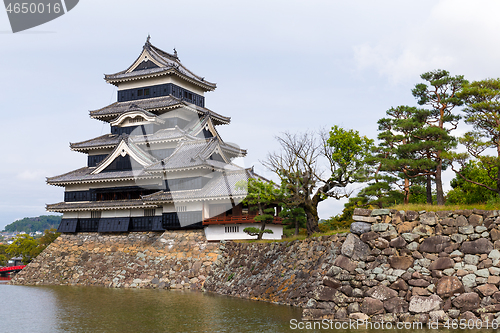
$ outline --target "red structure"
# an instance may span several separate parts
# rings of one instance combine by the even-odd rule
[[[0,274],[4,274],[13,272],[17,272],[23,269],[27,265],[20,265],[18,266],[4,267],[0,267]]]

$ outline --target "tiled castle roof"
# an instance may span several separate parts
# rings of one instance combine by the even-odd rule
[[[157,207],[157,205],[153,204],[144,203],[144,201],[140,199],[132,199],[130,200],[114,200],[98,201],[76,202],[62,202],[54,204],[50,204],[46,205],[46,210],[54,212],[77,211],[107,210],[111,210],[116,209],[153,208]]]
[[[173,170],[199,168],[210,168],[212,167],[218,169],[233,168],[235,165],[221,161],[214,160],[209,158],[219,149],[229,152],[234,156],[243,156],[247,152],[220,142],[217,138],[211,138],[209,139],[200,139],[181,142],[172,155],[150,166],[145,168],[146,172],[173,171]]]
[[[214,200],[220,199],[235,198],[243,199],[247,194],[247,189],[235,185],[240,181],[247,181],[251,178],[261,178],[250,169],[238,169],[240,170],[224,171],[217,175],[206,184],[202,189],[185,191],[161,191],[141,197],[145,203],[154,203],[178,201]]]
[[[90,116],[93,118],[105,121],[110,121],[124,113],[138,108],[146,110],[150,112],[162,113],[163,112],[181,107],[191,109],[201,115],[208,114],[213,119],[215,124],[229,124],[231,118],[223,116],[206,108],[202,107],[186,102],[179,98],[170,95],[168,96],[155,97],[151,98],[121,102],[115,102],[107,106],[97,110],[90,111]]]
[[[104,182],[112,180],[113,181],[123,181],[134,180],[138,178],[162,178],[159,176],[152,175],[146,173],[142,170],[120,171],[91,174],[97,167],[85,167],[57,176],[49,177],[45,180],[49,185],[64,186],[70,184],[76,184],[90,182]]]
[[[212,91],[216,88],[216,84],[205,80],[205,78],[195,74],[184,66],[180,61],[176,53],[172,54],[164,51],[152,45],[149,41],[149,36],[141,54],[131,67],[125,70],[114,74],[105,75],[105,80],[109,83],[116,84],[120,82],[164,75],[176,75],[194,84],[203,88],[208,91]],[[155,63],[157,67],[137,70],[135,66],[137,62],[144,54]]]
[[[210,180],[203,188],[194,190],[170,191],[161,191],[148,195],[142,196],[142,199],[98,201],[72,202],[63,202],[47,205],[47,210],[55,212],[75,211],[96,210],[101,210],[141,208],[148,208],[155,207],[159,204],[173,202],[184,202],[204,200],[218,200],[230,198],[237,200],[243,200],[247,194],[246,188],[237,185],[238,182],[247,181],[251,178],[262,178],[249,169],[239,169],[231,171],[223,171]]]

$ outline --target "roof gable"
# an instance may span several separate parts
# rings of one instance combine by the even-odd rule
[[[154,68],[159,68],[166,67],[165,65],[154,59],[154,58],[150,53],[148,48],[144,47],[143,50],[140,55],[137,59],[128,69],[123,72],[126,73],[130,73],[136,71]]]
[[[110,122],[110,125],[115,126],[119,126],[117,125],[123,124],[126,119],[134,119],[141,122],[147,122],[164,123],[164,121],[159,118],[154,114],[145,110],[135,107],[137,108],[131,108],[131,111],[123,113]]]
[[[137,163],[143,167],[145,167],[154,163],[157,161],[154,157],[148,154],[139,148],[128,138],[123,138],[111,154],[102,161],[91,174],[97,174],[103,172],[114,161],[119,158],[123,158],[127,156]]]
[[[206,79],[195,74],[184,66],[180,61],[175,50],[173,54],[164,51],[152,45],[149,41],[149,35],[140,55],[134,63],[126,70],[113,74],[105,75],[105,80],[109,83],[117,85],[120,82],[134,80],[163,75],[176,75],[186,81],[196,85],[207,91],[212,91],[216,88],[216,84],[205,80]]]

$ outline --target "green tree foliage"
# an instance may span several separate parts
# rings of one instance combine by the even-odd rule
[[[376,181],[369,182],[367,186],[360,190],[355,197],[349,198],[349,202],[345,204],[348,205],[353,206],[353,209],[357,207],[363,207],[384,208],[396,204],[403,203],[404,199],[404,193],[399,190],[395,189],[390,185],[395,181],[389,176],[384,176],[384,178],[379,177]]]
[[[412,204],[431,204],[435,203],[436,199],[435,191],[431,192],[430,198],[429,202],[429,197],[427,191],[427,187],[421,182],[419,183],[414,183],[410,188],[410,198],[409,203]]]
[[[411,92],[417,99],[419,105],[425,105],[431,108],[427,114],[423,113],[422,121],[426,123],[427,126],[423,128],[420,134],[420,140],[426,143],[429,150],[429,157],[436,162],[436,166],[434,174],[434,180],[436,185],[437,205],[444,205],[444,195],[442,183],[442,172],[446,167],[449,162],[449,156],[450,152],[456,145],[455,139],[450,133],[457,127],[460,116],[452,113],[454,108],[463,104],[463,100],[459,93],[467,82],[462,75],[454,76],[450,76],[449,72],[445,70],[435,70],[421,75],[421,77],[426,83],[417,84]]]
[[[376,149],[374,156],[374,162],[378,163],[378,167],[374,175],[375,183],[379,182],[377,178],[383,181],[378,187],[385,190],[386,193],[394,196],[394,186],[404,192],[404,203],[409,203],[410,197],[410,188],[415,179],[419,177],[431,175],[436,163],[429,158],[429,152],[428,145],[418,137],[421,133],[425,125],[423,116],[426,112],[415,107],[403,106],[399,106],[386,111],[387,118],[381,118],[378,122],[379,138],[379,145]],[[383,192],[380,200],[384,199]],[[386,185],[382,185],[385,181]]]
[[[490,178],[486,169],[481,166],[480,162],[476,161],[470,161],[462,167],[451,182],[452,189],[447,194],[447,202],[453,204],[467,204],[486,203],[491,200],[499,197],[499,195],[494,192],[489,190],[483,186],[478,185],[475,183],[484,184],[490,187],[496,187],[495,181]],[[466,179],[472,180],[474,182],[467,181]]]
[[[263,230],[255,227],[248,227],[243,229],[244,232],[251,236],[257,236],[257,239],[262,239],[263,234],[268,233],[268,234],[272,234],[273,232],[272,230],[268,229]]]
[[[57,232],[57,229],[53,228],[49,229],[45,229],[44,234],[38,239],[39,246],[40,246],[44,249],[59,237],[62,234]]]
[[[7,249],[7,245],[3,244],[0,244],[0,266],[6,266],[9,258],[11,258],[10,257],[6,251]]]
[[[307,219],[304,209],[302,207],[294,206],[288,206],[284,205],[283,210],[278,215],[283,218],[283,224],[288,228],[294,228],[294,235],[299,235],[299,228],[305,228]]]
[[[263,233],[272,233],[270,229],[265,229],[266,224],[272,223],[274,219],[274,210],[273,205],[277,205],[281,202],[282,192],[280,188],[272,181],[268,182],[260,179],[249,179],[248,182],[244,181],[241,181],[236,184],[236,189],[244,189],[247,191],[247,195],[243,202],[248,205],[250,209],[258,210],[258,215],[253,219],[257,222],[261,222],[261,227],[260,229],[252,227],[250,228],[246,228],[242,230],[252,236],[257,236],[258,240],[262,239]],[[254,229],[259,230],[258,233]]]
[[[56,227],[60,224],[62,216],[50,215],[46,216],[42,216],[30,218],[25,218],[16,221],[6,226],[4,231],[13,232],[24,232],[29,233],[37,231],[42,231]]]
[[[303,208],[307,218],[306,226],[308,235],[319,232],[317,207],[320,202],[330,197],[338,199],[351,195],[344,189],[350,184],[363,181],[366,177],[365,160],[370,153],[374,141],[360,135],[357,131],[344,129],[338,126],[334,126],[329,133],[322,131],[317,134],[307,132],[300,134],[285,133],[277,138],[281,146],[281,152],[269,154],[266,160],[262,162],[267,168],[274,172],[280,177],[288,195],[292,198],[294,206]]]
[[[22,257],[22,263],[27,264],[39,254],[42,250],[39,248],[38,243],[35,239],[27,234],[20,234],[14,239],[13,243],[9,245],[6,251],[13,257],[18,256]]]
[[[19,256],[23,258],[23,263],[27,264],[33,260],[37,256],[51,243],[61,234],[56,232],[56,229],[50,229],[44,231],[44,235],[37,240],[27,234],[21,234],[17,235],[12,244],[7,247],[5,251],[10,257],[14,257]]]
[[[484,188],[497,194],[500,194],[500,79],[486,79],[488,80],[476,81],[466,85],[460,95],[466,102],[466,106],[463,111],[465,112],[465,122],[473,126],[473,131],[468,132],[459,140],[466,146],[468,154],[455,154],[455,160],[458,161],[462,168],[461,170],[452,169],[463,179],[473,184]],[[468,172],[467,161],[470,157],[477,159],[478,163],[474,164],[476,169],[476,173],[467,175],[463,171]],[[482,169],[481,178],[472,179],[479,171],[477,168]],[[493,153],[493,155],[487,154],[489,148]]]

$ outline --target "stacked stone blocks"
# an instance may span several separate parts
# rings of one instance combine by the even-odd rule
[[[75,285],[134,288],[200,289],[209,273],[211,266],[220,253],[219,244],[207,242],[202,230],[196,231],[184,231],[148,232],[106,235],[93,233],[63,234],[12,280],[13,284],[46,285]]]

